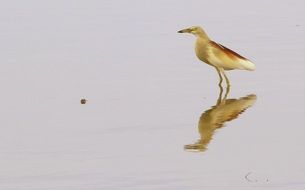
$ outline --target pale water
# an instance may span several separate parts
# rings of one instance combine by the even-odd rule
[[[130,190],[160,189],[164,190],[205,189],[215,190],[230,189],[238,190],[257,189],[305,189],[305,67],[304,63],[305,41],[305,17],[303,1],[173,1],[44,1],[8,1],[2,4],[0,10],[0,59],[1,63],[0,78],[1,93],[0,122],[0,190],[20,190]],[[194,53],[194,37],[186,34],[177,34],[178,30],[193,25],[202,25],[212,39],[236,51],[253,61],[257,67],[256,72],[238,71],[228,72],[232,84],[231,91],[221,105],[217,100],[220,92],[216,70],[198,61]],[[87,98],[87,104],[80,104],[80,98]]]

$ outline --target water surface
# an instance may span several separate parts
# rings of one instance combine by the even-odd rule
[[[54,1],[46,2],[31,0],[27,1],[9,1],[0,7],[0,36],[1,64],[0,79],[2,103],[0,109],[0,188],[13,190],[22,189],[32,190],[123,189],[182,189],[305,189],[305,137],[305,117],[304,53],[305,49],[304,26],[304,2],[295,0],[271,2],[261,1],[180,1],[96,1],[84,2]],[[176,31],[192,25],[202,25],[212,39],[236,51],[253,61],[257,67],[256,72],[234,71],[228,72],[232,86],[227,98],[218,105],[219,90],[217,74],[213,68],[197,60],[194,53],[194,36],[180,34]],[[206,133],[201,132],[209,128],[199,126],[207,124],[204,119],[212,119],[216,109],[216,119],[223,119],[210,128],[211,138],[202,151],[185,151],[186,146],[198,143]],[[230,101],[234,111],[228,118],[224,118],[229,112]],[[81,97],[89,100],[85,105],[80,104]],[[218,113],[216,108],[224,108],[224,113]]]

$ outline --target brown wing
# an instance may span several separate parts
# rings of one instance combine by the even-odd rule
[[[247,60],[246,58],[242,56],[230,49],[224,46],[213,41],[210,41],[210,44],[214,47],[225,53],[229,57],[232,59],[236,59],[237,58],[245,60]]]

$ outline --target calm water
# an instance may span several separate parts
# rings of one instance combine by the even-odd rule
[[[236,190],[259,189],[305,189],[305,88],[304,81],[305,21],[304,5],[302,1],[280,1],[275,2],[257,1],[210,1],[104,1],[77,2],[61,1],[46,2],[31,0],[27,1],[8,1],[0,7],[0,59],[1,63],[0,80],[1,89],[0,126],[0,189],[19,190],[80,190],[111,189],[115,190],[172,189],[232,189]],[[218,75],[213,68],[197,60],[194,53],[194,36],[176,33],[181,29],[192,25],[202,25],[213,39],[251,59],[257,66],[256,72],[234,71],[228,72],[232,85],[226,100],[219,101]],[[89,100],[86,105],[79,104],[81,97]]]

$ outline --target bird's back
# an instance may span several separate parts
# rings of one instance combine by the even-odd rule
[[[245,70],[253,70],[255,69],[255,65],[250,61],[249,60],[230,49],[209,39],[202,39],[198,38],[196,42],[195,48],[197,57],[202,61],[206,63],[215,67],[222,68],[226,70],[238,69]]]

